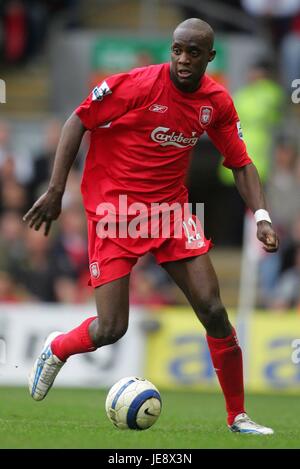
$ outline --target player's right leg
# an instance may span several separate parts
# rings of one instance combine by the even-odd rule
[[[44,399],[51,387],[58,373],[66,361],[71,355],[93,351],[102,346],[114,343],[125,334],[128,326],[129,304],[129,280],[130,274],[127,275],[95,288],[95,294],[98,316],[89,318],[76,328],[65,334],[57,332],[49,335],[38,358],[35,362],[29,376],[29,391],[34,400],[40,400]]]

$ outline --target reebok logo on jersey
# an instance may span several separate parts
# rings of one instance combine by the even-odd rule
[[[170,132],[170,128],[162,127],[158,127],[151,132],[151,138],[154,142],[158,143],[162,146],[175,146],[181,148],[186,148],[190,146],[195,146],[199,138],[196,136],[196,132],[192,132],[192,137],[186,137],[182,132],[178,133],[174,131]]]
[[[103,81],[101,85],[94,88],[92,94],[92,99],[93,101],[97,100],[98,101],[102,101],[103,97],[109,94],[112,94],[112,92],[109,87],[105,80]]]
[[[165,113],[168,109],[168,107],[164,105],[156,104],[154,104],[149,107],[150,112],[151,111],[161,113]]]

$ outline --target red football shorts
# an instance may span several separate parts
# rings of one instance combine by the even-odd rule
[[[173,216],[165,232],[162,232],[162,223],[160,219],[157,225],[150,231],[148,224],[145,230],[141,229],[139,234],[134,232],[134,237],[127,235],[129,222],[124,222],[120,223],[115,227],[116,233],[104,237],[101,223],[88,218],[88,227],[90,275],[90,283],[94,288],[122,277],[130,273],[132,268],[140,257],[150,252],[154,255],[158,264],[201,255],[207,253],[212,246],[211,241],[206,239],[203,232],[200,221],[196,216],[190,213],[185,216],[177,217]],[[119,231],[122,224],[122,237],[116,235]]]

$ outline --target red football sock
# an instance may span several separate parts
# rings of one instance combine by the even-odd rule
[[[238,414],[245,412],[244,407],[244,396],[243,373],[242,351],[237,341],[235,329],[233,328],[232,334],[225,338],[214,338],[207,335],[207,340],[213,364],[219,380],[225,399],[228,416],[227,421],[228,425],[231,425]]]
[[[51,349],[54,355],[56,355],[61,361],[66,361],[68,357],[72,355],[86,352],[90,352],[96,350],[96,348],[93,343],[90,337],[88,329],[91,322],[97,318],[97,317],[91,317],[85,320],[81,325],[76,328],[65,334],[60,335],[53,340],[51,344]]]

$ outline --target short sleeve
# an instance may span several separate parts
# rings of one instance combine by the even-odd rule
[[[228,93],[224,93],[222,97],[222,104],[219,109],[217,117],[212,126],[207,129],[207,134],[221,154],[224,158],[223,165],[230,169],[242,167],[253,162],[252,161],[247,152],[246,146],[243,140],[242,131],[240,121],[232,100]]]
[[[111,76],[95,87],[88,97],[79,105],[75,112],[81,120],[86,129],[91,130],[114,120],[123,115],[135,106],[135,97],[133,79],[129,73],[124,73]]]

